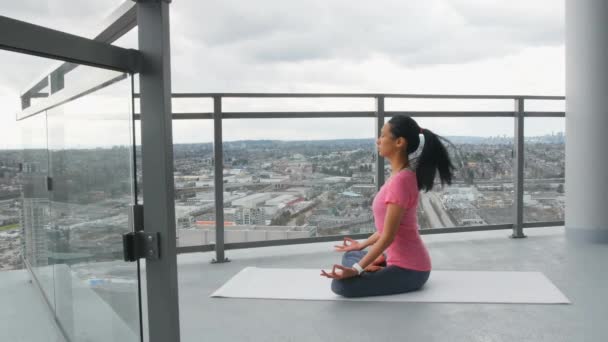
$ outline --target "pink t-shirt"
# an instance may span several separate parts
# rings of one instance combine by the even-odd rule
[[[381,188],[375,197],[372,206],[376,228],[381,235],[383,232],[388,203],[393,203],[405,209],[405,212],[399,224],[399,227],[394,240],[387,250],[387,265],[393,265],[404,268],[421,271],[431,271],[431,262],[429,254],[419,234],[417,220],[417,210],[419,194],[415,172],[406,169],[389,178]]]

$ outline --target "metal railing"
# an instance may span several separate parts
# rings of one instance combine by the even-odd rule
[[[420,230],[420,234],[434,234],[511,229],[513,238],[524,238],[523,228],[558,226],[564,225],[564,221],[536,222],[523,222],[524,168],[524,119],[528,117],[565,117],[565,112],[555,111],[525,111],[525,100],[565,100],[565,96],[488,95],[438,95],[434,94],[328,93],[174,93],[171,97],[175,99],[192,98],[205,98],[213,100],[213,112],[174,112],[171,117],[175,120],[213,120],[214,134],[213,155],[215,162],[214,176],[216,237],[216,244],[178,247],[178,253],[216,251],[214,262],[226,262],[225,250],[234,249],[273,246],[342,240],[346,235],[339,235],[302,238],[231,243],[224,243],[224,207],[223,192],[224,188],[223,169],[222,124],[223,120],[240,119],[346,118],[375,118],[375,135],[378,136],[386,118],[402,114],[417,118],[422,117],[497,118],[514,118],[514,139],[513,148],[514,170],[514,201],[512,217],[512,223],[488,225],[482,225],[448,228],[433,228]],[[352,98],[375,100],[375,111],[304,111],[224,112],[222,108],[223,100],[229,98]],[[512,100],[514,105],[514,111],[386,111],[385,100],[392,99],[444,99],[467,100]],[[375,171],[377,190],[384,184],[384,158],[377,156]],[[367,237],[369,233],[347,235],[357,239]],[[140,119],[140,114],[135,114],[135,120]]]

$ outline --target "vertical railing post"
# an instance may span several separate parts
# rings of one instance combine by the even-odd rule
[[[382,126],[383,128],[385,117],[385,96],[379,95],[375,97],[376,102],[375,135],[376,140],[380,137]],[[385,180],[384,165],[384,158],[378,154],[378,150],[374,144],[376,160],[376,173],[375,180],[377,191],[379,191]]]
[[[137,4],[137,18],[139,51],[143,57],[139,76],[140,86],[141,120],[141,162],[144,199],[144,230],[149,233],[156,233],[160,235],[159,243],[160,257],[155,260],[146,260],[147,309],[149,342],[180,341],[180,335],[177,267],[174,173],[172,127],[171,90],[170,36],[169,27],[169,0],[139,0]]]
[[[514,192],[513,215],[513,232],[511,236],[513,238],[524,238],[526,237],[523,232],[523,203],[524,181],[524,98],[515,98],[514,133],[515,142],[514,149]]]
[[[221,96],[213,96],[213,101],[214,109],[213,113],[214,129],[214,142],[213,146],[214,150],[214,175],[215,197],[215,220],[216,224],[215,243],[216,258],[212,260],[212,263],[219,263],[228,262],[230,259],[225,258],[224,239],[224,204],[223,193],[224,189],[223,182],[223,149],[222,114],[222,100]]]

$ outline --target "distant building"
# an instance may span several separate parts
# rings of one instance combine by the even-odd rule
[[[240,207],[236,208],[234,216],[235,223],[238,225],[264,225],[266,217],[264,208],[254,208]]]

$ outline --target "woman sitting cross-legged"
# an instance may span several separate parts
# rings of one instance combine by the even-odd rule
[[[419,290],[428,280],[431,269],[430,256],[418,232],[417,213],[419,190],[428,191],[432,189],[437,171],[442,185],[451,183],[454,169],[449,156],[439,136],[426,129],[421,129],[411,117],[398,115],[394,117],[383,126],[380,137],[377,141],[378,154],[390,161],[392,172],[390,177],[377,193],[372,204],[376,232],[362,243],[346,237],[343,244],[335,247],[337,251],[345,252],[341,265],[334,265],[331,272],[321,270],[321,275],[333,279],[331,286],[332,292],[345,297],[360,297],[395,294]],[[424,144],[414,169],[410,164],[409,155],[416,151],[420,144],[420,134],[424,135]],[[368,252],[362,250],[371,246]]]

